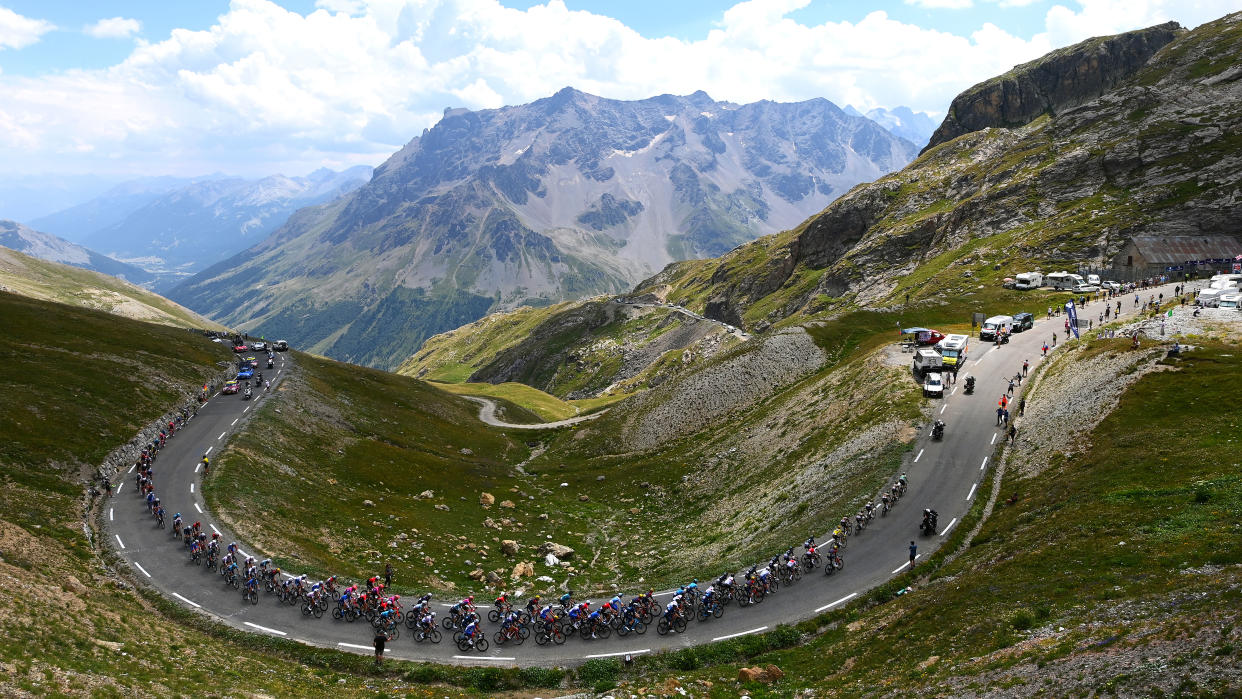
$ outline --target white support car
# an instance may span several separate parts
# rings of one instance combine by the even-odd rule
[[[934,372],[926,375],[923,387],[923,392],[925,397],[933,397],[942,398],[944,394],[943,374]]]

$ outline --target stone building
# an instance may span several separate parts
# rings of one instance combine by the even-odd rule
[[[1236,237],[1220,235],[1198,236],[1177,236],[1145,235],[1133,237],[1114,258],[1112,266],[1115,276],[1119,279],[1130,280],[1142,278],[1172,271],[1181,274],[1188,273],[1193,277],[1229,272],[1237,256],[1242,255],[1242,240]]]

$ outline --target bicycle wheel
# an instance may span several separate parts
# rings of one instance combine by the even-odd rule
[[[322,608],[315,604],[312,611],[312,615],[316,618],[322,618],[324,612]]]
[[[486,652],[489,646],[488,642],[486,638],[481,635],[476,643],[476,649],[480,652]]]
[[[595,631],[597,638],[605,639],[609,637],[611,633],[611,629],[608,625],[604,624],[599,624]]]
[[[666,635],[670,629],[670,625],[667,619],[661,618],[657,624],[656,630],[659,635]]]
[[[531,631],[529,627],[524,625],[518,626],[518,631],[519,635],[523,640],[527,639],[531,635]]]
[[[499,622],[501,617],[500,611],[494,608],[488,611],[488,620],[493,623]]]
[[[433,628],[424,636],[430,639],[434,643],[438,644],[442,639],[442,635],[440,631]]]
[[[257,605],[258,599],[258,597],[257,592],[250,594],[250,601],[252,605]]]
[[[712,615],[716,618],[722,617],[724,609],[722,605],[716,605],[712,611]]]
[[[684,633],[687,627],[686,619],[680,618],[676,618],[673,623],[673,629],[678,633]]]
[[[457,641],[457,646],[459,650],[463,653],[469,651],[469,644],[466,639],[462,638]]]
[[[552,638],[553,642],[557,645],[561,645],[565,643],[566,638],[564,634],[559,631],[558,629],[552,631]]]
[[[793,580],[800,580],[802,576],[802,569],[795,567],[793,570]]]
[[[501,631],[495,631],[493,639],[497,646],[502,646],[505,640],[505,637]]]
[[[645,633],[647,626],[645,623],[640,620],[636,620],[634,623],[633,630],[635,633],[640,635]]]
[[[340,607],[337,607],[332,610],[332,617],[338,620],[344,616]]]
[[[535,634],[535,640],[536,644],[540,646],[547,645],[551,639],[547,632],[541,631]]]

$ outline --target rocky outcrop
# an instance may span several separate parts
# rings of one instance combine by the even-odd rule
[[[1024,125],[1044,114],[1056,115],[1065,109],[1083,104],[1100,96],[1137,72],[1161,49],[1185,32],[1175,21],[1141,30],[1100,38],[1094,38],[1051,53],[1035,61],[1017,66],[1009,73],[976,85],[955,98],[944,121],[935,132],[923,152],[966,133],[993,127],[1012,127]]]

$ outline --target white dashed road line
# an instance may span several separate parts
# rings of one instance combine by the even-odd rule
[[[338,642],[338,646],[358,649],[367,650],[371,650],[373,649],[369,646],[344,642]]]
[[[109,519],[110,521],[114,521],[114,508],[110,508],[109,511]]]
[[[997,436],[997,435],[995,432],[992,436],[991,440],[991,444],[995,445],[994,444],[996,440]]]
[[[977,486],[977,484],[972,484],[972,486],[967,496],[966,495],[966,500],[968,501],[972,498]]]
[[[217,535],[221,533],[216,527],[214,524],[209,524],[209,525]]]
[[[985,457],[982,462],[980,468],[981,472],[985,469],[988,462],[989,457]]]
[[[252,623],[247,621],[244,624],[253,628],[269,633],[282,636],[286,636],[287,632],[282,631]]]
[[[650,652],[650,649],[639,649],[641,650],[626,651],[609,653],[593,654],[589,654],[583,657],[590,658],[598,658],[615,657],[629,655],[633,656]]]
[[[248,412],[248,411],[250,408],[250,406],[247,406],[243,411],[243,413]]]
[[[147,577],[150,578],[152,577],[150,573],[145,570],[141,565],[141,564],[134,560],[133,565]]]
[[[178,593],[174,592],[173,596],[192,606],[196,608],[201,608],[201,605],[190,600],[186,598]]]
[[[189,489],[192,494],[194,491],[194,483],[190,483]]]
[[[814,612],[819,613],[845,602],[857,596],[858,593],[851,593],[849,595],[816,609]]]
[[[219,440],[223,438],[224,435],[225,437],[226,432],[221,432],[217,439]]]
[[[917,456],[916,456],[912,462],[917,463],[923,454],[925,450],[921,449]]]
[[[194,503],[194,505],[199,514],[202,514],[202,510],[200,506],[196,503]]]
[[[769,627],[765,625],[751,630],[726,635],[713,638],[712,641],[715,642],[760,632],[765,630]]]
[[[507,657],[491,656],[493,657],[482,656],[454,655],[453,658],[458,659],[489,660],[487,661],[512,661],[516,659],[513,657]]]
[[[940,535],[943,536],[947,534],[955,525],[958,521],[957,518],[953,518],[947,526],[941,531]]]
[[[947,404],[943,404],[939,414],[943,414],[946,408],[947,408]]]
[[[114,535],[121,549],[123,550],[126,548],[124,544],[119,535],[120,534],[115,534],[117,535]]]
[[[128,473],[133,473],[137,464],[134,464],[129,468]]]
[[[198,465],[197,463],[194,470],[194,473],[197,473],[199,470],[201,466],[201,461]]]
[[[208,447],[206,451],[204,452],[204,456],[208,456],[213,449],[215,447],[211,446],[213,447]]]
[[[235,426],[239,418],[238,419],[234,419],[231,424],[231,426]]]

